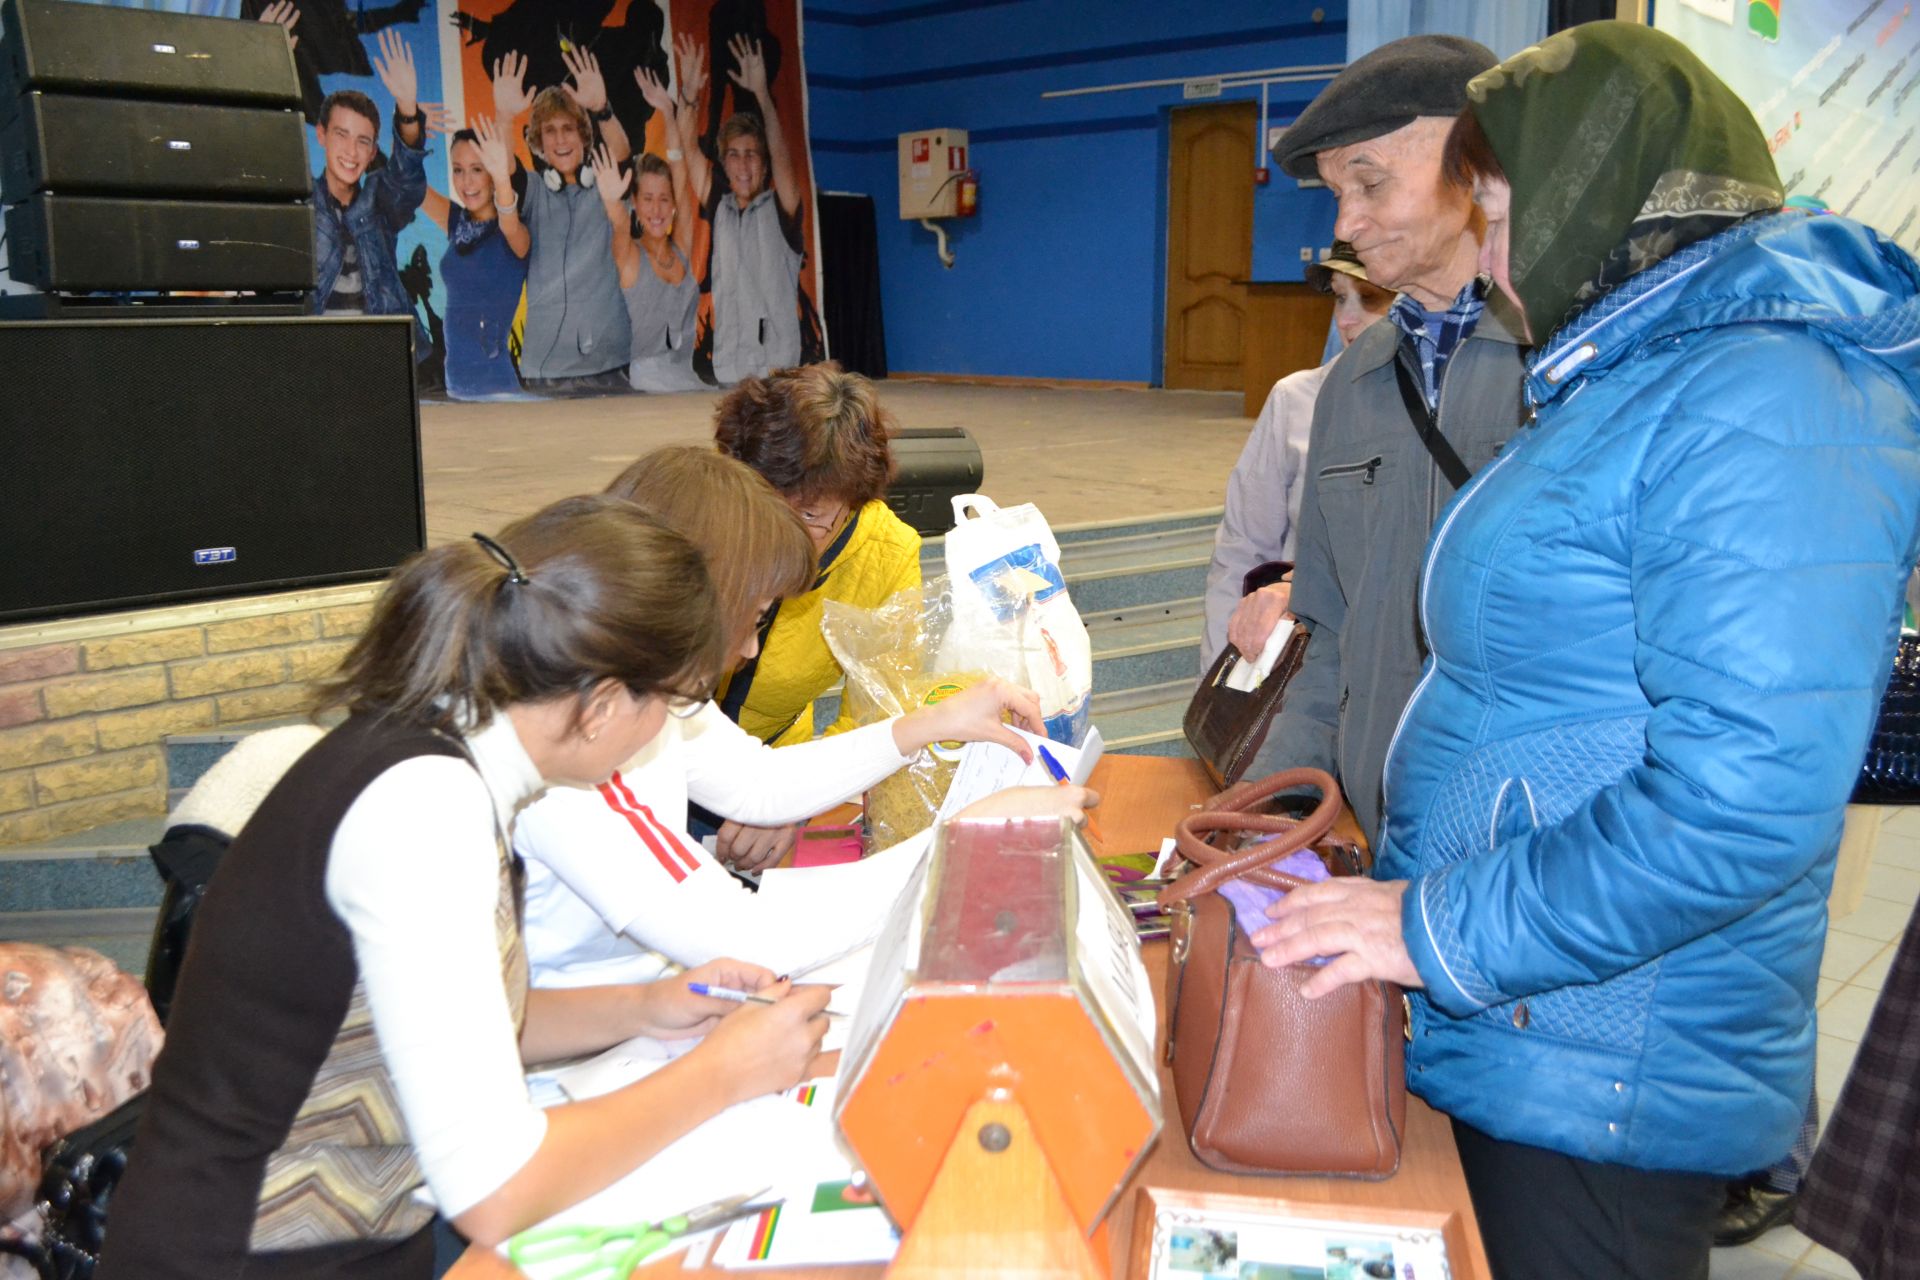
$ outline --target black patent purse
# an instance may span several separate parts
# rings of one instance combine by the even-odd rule
[[[1920,636],[1903,635],[1899,641],[1894,664],[1851,802],[1862,804],[1920,804]]]

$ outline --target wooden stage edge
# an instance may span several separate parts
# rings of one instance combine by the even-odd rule
[[[1153,1149],[1120,1194],[1105,1224],[1114,1280],[1145,1280],[1146,1271],[1133,1263],[1144,1256],[1149,1224],[1134,1222],[1148,1190],[1167,1203],[1219,1202],[1278,1209],[1281,1201],[1292,1212],[1339,1219],[1391,1221],[1439,1227],[1446,1236],[1453,1280],[1490,1280],[1490,1272],[1447,1119],[1410,1094],[1401,1166],[1395,1176],[1381,1181],[1304,1177],[1267,1177],[1216,1172],[1199,1164],[1185,1140],[1170,1072],[1162,1062],[1166,1032],[1163,995],[1168,944],[1148,942],[1143,950],[1159,1008],[1155,1060],[1159,1062],[1163,1129]],[[1097,767],[1091,782],[1102,798],[1097,814],[1106,854],[1155,851],[1182,814],[1214,792],[1204,772],[1195,760],[1108,754]],[[880,1266],[786,1267],[772,1274],[816,1280],[880,1276]],[[716,1277],[739,1274],[716,1268],[682,1269],[677,1255],[636,1273],[651,1277],[693,1274]]]

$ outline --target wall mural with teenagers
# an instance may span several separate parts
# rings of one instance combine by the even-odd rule
[[[411,314],[415,319],[422,394],[467,399],[706,389],[772,368],[824,359],[811,157],[808,148],[798,0],[251,0],[176,0],[161,7],[281,24],[294,44],[315,181],[316,313]]]

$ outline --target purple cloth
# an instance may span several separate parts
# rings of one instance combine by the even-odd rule
[[[1217,891],[1233,906],[1239,927],[1250,938],[1258,930],[1271,923],[1266,909],[1285,895],[1283,890],[1244,879],[1232,879],[1221,884]],[[1272,868],[1306,882],[1319,882],[1330,878],[1327,869],[1317,854],[1310,850],[1301,850],[1272,864]],[[1325,957],[1316,959],[1311,963],[1326,963]]]

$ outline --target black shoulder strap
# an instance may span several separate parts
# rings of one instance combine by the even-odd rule
[[[1438,428],[1436,416],[1428,407],[1405,362],[1396,354],[1393,363],[1400,392],[1416,434],[1443,474],[1457,491],[1470,479],[1470,471]]]

